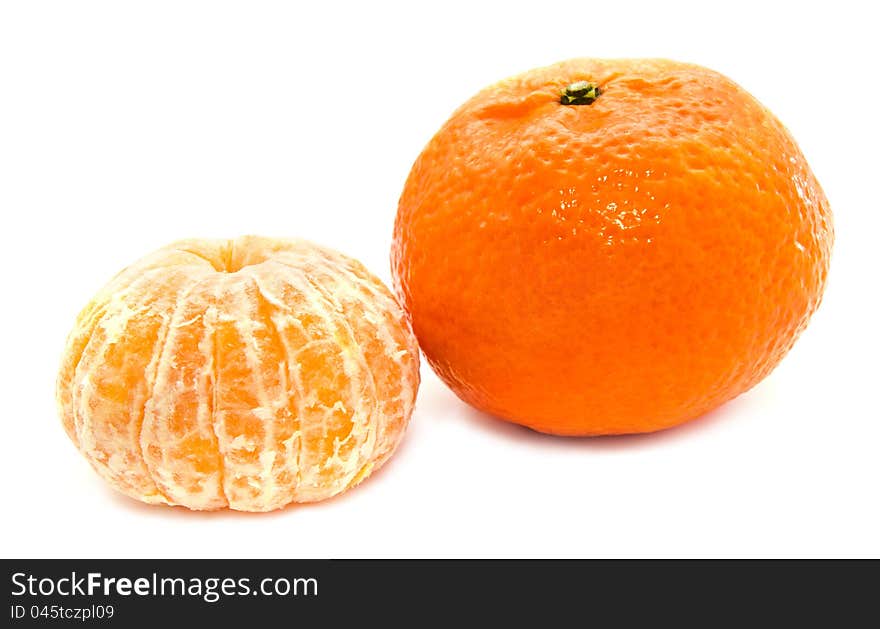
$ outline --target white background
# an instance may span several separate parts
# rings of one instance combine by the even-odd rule
[[[880,231],[877,35],[864,3],[829,2],[822,10],[804,3],[540,2],[402,4],[344,3],[32,2],[4,2],[0,11],[0,201],[2,260],[0,456],[3,508],[0,556],[295,557],[609,557],[880,556],[880,414],[878,410],[878,235]],[[826,301],[784,363],[757,388],[699,421],[657,435],[592,439],[556,439],[492,420],[465,406],[423,365],[423,384],[406,441],[386,468],[355,490],[328,502],[266,514],[206,513],[141,505],[108,489],[66,439],[55,413],[54,380],[63,341],[78,310],[117,269],[169,241],[188,236],[225,237],[249,233],[306,237],[353,255],[387,281],[392,223],[402,184],[417,153],[454,108],[480,88],[510,74],[575,56],[661,56],[700,63],[731,76],[771,108],[795,134],[834,208],[837,238]]]

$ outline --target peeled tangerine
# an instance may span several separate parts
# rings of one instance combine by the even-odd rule
[[[117,274],[80,314],[67,343],[56,391],[64,429],[97,472],[119,491],[145,502],[178,505],[200,510],[228,508],[245,511],[269,511],[293,503],[327,499],[360,482],[389,458],[404,435],[418,389],[418,350],[407,317],[385,286],[359,263],[336,252],[303,241],[244,237],[234,240],[183,240],[164,247]]]

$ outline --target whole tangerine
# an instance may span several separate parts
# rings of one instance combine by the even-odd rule
[[[649,432],[670,427],[702,415],[760,382],[787,353],[821,300],[834,236],[828,200],[790,133],[762,104],[727,77],[699,66],[658,59],[603,60],[576,59],[523,73],[484,89],[458,109],[430,141],[413,166],[401,196],[394,229],[392,267],[397,292],[410,313],[417,338],[432,368],[461,399],[488,413],[545,432],[568,436]]]
[[[406,316],[389,290],[357,261],[309,242],[248,236],[232,240],[183,240],[164,247],[123,270],[106,285],[81,312],[67,342],[57,383],[57,397],[64,429],[95,470],[116,489],[139,500],[205,510],[228,508],[244,511],[268,511],[295,502],[311,502],[331,497],[360,482],[389,458],[401,440],[412,411],[419,382],[418,349]]]

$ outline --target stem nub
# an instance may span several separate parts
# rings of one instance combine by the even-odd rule
[[[586,81],[579,81],[569,85],[562,90],[560,99],[560,103],[564,105],[591,105],[602,93],[598,86]]]

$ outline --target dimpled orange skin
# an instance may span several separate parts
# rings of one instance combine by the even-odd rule
[[[486,88],[458,109],[429,143],[413,166],[401,197],[394,232],[392,266],[396,288],[411,316],[416,335],[430,365],[461,399],[486,412],[540,431],[564,435],[599,435],[656,431],[693,419],[748,390],[768,374],[786,354],[821,300],[834,234],[828,202],[793,138],[771,113],[729,78],[698,66],[657,59],[613,60],[576,59],[528,72]],[[602,91],[591,105],[561,105],[560,92],[578,81],[589,81]]]
[[[97,472],[116,489],[143,502],[185,506],[196,510],[270,511],[294,502],[311,502],[329,498],[360,482],[389,458],[401,440],[412,410],[419,382],[418,349],[405,314],[387,288],[357,262],[331,250],[304,241],[247,237],[231,240],[183,240],[167,246],[121,271],[80,313],[65,350],[57,385],[57,398],[65,431]]]

